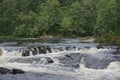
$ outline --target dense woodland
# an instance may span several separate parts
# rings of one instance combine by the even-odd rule
[[[120,36],[120,0],[0,0],[0,36],[11,36],[24,37],[37,37],[45,35],[62,36],[69,36],[73,37],[75,36],[79,37],[84,36],[99,36],[103,35],[108,34],[116,36]]]

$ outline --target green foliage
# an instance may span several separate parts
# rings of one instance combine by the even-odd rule
[[[36,32],[35,28],[36,28],[35,24],[37,23],[36,18],[37,18],[35,13],[32,11],[30,11],[30,13],[29,11],[27,15],[22,12],[18,15],[16,22],[18,25],[17,26],[19,27],[16,27],[13,33],[15,36],[20,36],[23,37],[21,36],[26,37],[35,37]]]
[[[40,33],[42,30],[43,34],[42,32],[43,35],[48,34],[57,35],[55,34],[59,33],[60,23],[61,16],[60,12],[61,10],[60,9],[60,5],[59,1],[55,0],[47,0],[46,2],[42,4],[40,8],[41,8],[41,11],[38,17],[39,23],[39,27]],[[52,32],[53,31],[55,32]]]
[[[16,18],[17,8],[16,10],[17,2],[16,0],[3,0],[0,4],[0,34],[5,34],[3,35],[11,34],[15,27],[14,24]]]
[[[120,47],[120,36],[113,35],[107,34],[100,36],[95,39],[95,42],[104,43],[108,45],[119,45]]]
[[[120,21],[119,14],[118,16],[119,12],[117,9],[117,7],[120,7],[116,5],[119,3],[115,2],[118,0],[101,0],[99,4],[98,3],[98,7],[99,11],[98,9],[97,19],[97,23],[96,30],[98,34],[104,34],[112,32],[116,32],[117,28],[118,30],[120,26],[118,25],[118,21]],[[100,32],[102,33],[99,33]]]
[[[76,37],[87,36],[101,36],[101,38],[98,38],[98,42],[99,41],[112,44],[112,42],[116,44],[120,44],[120,38],[119,40],[120,32],[120,0],[0,0],[0,35],[4,36],[8,36],[27,37],[37,37],[45,35],[62,36]],[[116,37],[117,35],[117,39]]]

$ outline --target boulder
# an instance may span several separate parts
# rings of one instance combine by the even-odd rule
[[[22,56],[30,56],[29,52],[30,54],[30,51],[29,50],[25,50],[24,52],[23,50]]]
[[[52,53],[52,49],[48,46],[46,46],[46,51],[47,49],[49,53]]]
[[[5,74],[10,73],[11,70],[6,68],[0,67],[0,74]]]
[[[25,72],[25,71],[18,69],[11,69],[13,70],[1,67],[0,68],[0,74],[11,74],[15,75],[16,74],[24,74]]]
[[[99,46],[98,44],[96,48],[99,49],[103,48],[103,44],[100,43]]]
[[[46,46],[38,46],[39,52],[41,54],[46,54],[47,52],[46,48],[44,47]]]
[[[37,51],[37,47],[31,46],[27,48],[32,52],[32,55],[37,55],[38,54]]]
[[[25,71],[18,69],[12,69],[11,74],[15,75],[18,74],[24,74],[25,72]]]
[[[54,63],[54,62],[51,58],[47,58],[47,61],[50,65],[50,63]]]

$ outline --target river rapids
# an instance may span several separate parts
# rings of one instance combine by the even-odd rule
[[[120,55],[118,54],[112,54],[116,49],[117,46],[106,46],[103,48],[98,49],[98,48],[95,47],[99,44],[95,43],[81,43],[79,40],[75,39],[62,39],[61,41],[57,43],[52,42],[50,43],[44,42],[22,43],[21,45],[17,45],[16,46],[17,42],[8,42],[0,43],[0,67],[3,67],[11,69],[11,68],[15,68],[20,69],[25,71],[25,73],[23,74],[18,74],[14,75],[10,74],[0,74],[0,80],[120,80]]]

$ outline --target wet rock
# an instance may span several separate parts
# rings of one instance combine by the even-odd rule
[[[22,54],[22,56],[30,56],[30,53],[29,55],[30,51],[28,50],[24,50]]]
[[[10,70],[6,68],[0,67],[0,74],[5,74],[10,73],[11,70]]]
[[[32,52],[32,55],[36,55],[37,53],[37,47],[36,47],[31,46],[27,48]]]
[[[60,51],[64,51],[63,47],[59,47],[58,50]]]
[[[78,48],[74,46],[68,46],[64,48],[68,51],[73,50],[77,50]]]
[[[116,51],[111,54],[120,54],[120,52],[118,51]]]
[[[46,46],[46,51],[47,49],[49,53],[52,53],[52,49],[48,46]]]
[[[84,38],[80,38],[80,41],[83,43],[93,43],[95,39],[92,37],[82,37]]]
[[[22,41],[18,41],[17,44],[18,45],[24,44],[23,43]]]
[[[67,50],[71,50],[71,46],[67,46],[66,49]]]
[[[39,52],[39,54],[46,54],[47,52],[47,51],[45,47],[46,46],[38,46]]]
[[[71,59],[72,60],[74,59],[69,55],[64,55],[67,57]]]
[[[47,62],[50,63],[54,63],[54,62],[51,58],[47,58]]]
[[[15,75],[18,74],[24,74],[25,72],[25,71],[18,69],[12,69],[11,74]]]
[[[1,67],[0,68],[0,74],[15,74],[13,75],[18,74],[24,74],[25,72],[25,71],[18,69],[11,69],[13,70]]]
[[[115,52],[111,53],[114,54],[120,54],[120,48],[117,48]]]
[[[83,48],[90,49],[90,47],[88,46],[86,46]]]
[[[71,54],[73,53],[69,54],[64,55],[66,56],[61,57],[57,57],[57,58],[59,62],[60,64],[61,62],[60,66],[65,67],[77,68],[81,67],[79,65],[81,58],[83,55],[80,53]],[[61,64],[62,64],[62,65],[61,66]]]
[[[81,48],[78,48],[78,50],[81,50]]]
[[[76,65],[72,65],[72,67],[77,68],[81,67],[80,66],[79,64],[74,64]]]
[[[96,48],[99,49],[103,48],[103,44],[100,43]]]
[[[48,46],[30,46],[29,45],[28,50],[32,52],[32,55],[43,54],[47,54],[47,52],[50,53],[52,53],[52,49]],[[28,53],[28,52],[27,51],[27,53]]]

